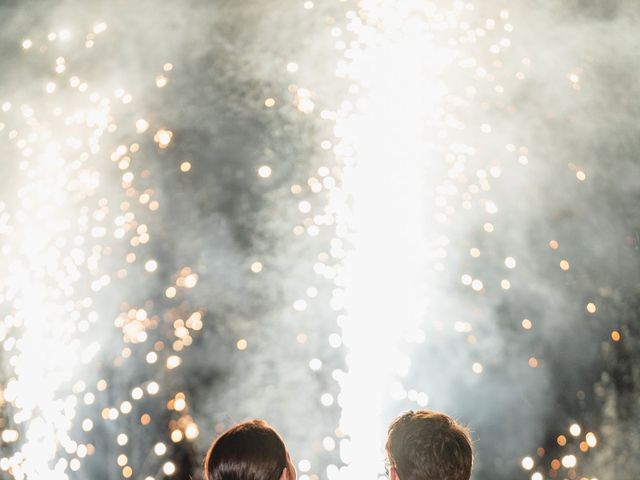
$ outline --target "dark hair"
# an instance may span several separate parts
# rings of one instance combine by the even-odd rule
[[[283,441],[276,431],[265,422],[261,420],[250,420],[234,426],[223,433],[214,441],[208,451],[204,461],[205,480],[278,480],[287,465],[287,452]]]
[[[467,429],[459,424],[449,416],[438,412],[424,410],[415,412],[410,411],[396,418],[389,427],[386,450],[390,466],[396,469],[400,480],[469,480],[471,474],[473,455],[470,435]]]

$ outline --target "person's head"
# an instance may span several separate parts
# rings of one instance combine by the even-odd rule
[[[296,472],[283,441],[277,432],[264,421],[260,420],[251,420],[236,425],[223,433],[214,441],[208,451],[204,461],[205,480],[296,480]]]
[[[410,411],[396,418],[389,427],[386,449],[390,471],[390,480],[470,480],[473,456],[470,436],[467,429],[445,414],[426,410],[414,412]]]

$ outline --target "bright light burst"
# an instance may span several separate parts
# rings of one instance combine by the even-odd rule
[[[346,313],[341,320],[344,344],[348,349],[348,373],[340,380],[341,430],[350,437],[341,442],[341,458],[348,465],[341,478],[374,478],[382,467],[371,459],[383,458],[383,409],[390,401],[406,398],[407,392],[401,380],[408,374],[411,362],[406,343],[423,342],[425,333],[420,327],[425,315],[429,276],[427,269],[430,239],[429,222],[433,215],[429,199],[425,194],[431,188],[429,175],[433,170],[434,143],[446,90],[439,75],[452,58],[451,50],[437,43],[436,33],[455,25],[456,11],[446,11],[424,2],[363,1],[358,15],[350,11],[348,29],[355,37],[338,68],[338,74],[358,86],[353,91],[362,92],[344,101],[338,111],[335,132],[340,141],[334,149],[338,162],[344,164],[342,190],[335,190],[331,201],[338,212],[337,243],[345,242],[348,252],[336,284],[340,287],[334,294]]]
[[[53,106],[45,100],[36,99],[32,106],[28,104],[6,108],[8,135],[18,152],[13,153],[15,195],[4,204],[2,253],[5,258],[1,301],[8,312],[2,323],[2,337],[12,371],[4,388],[4,400],[10,404],[14,414],[10,417],[16,433],[12,440],[22,445],[11,457],[3,458],[0,467],[18,479],[27,478],[67,479],[67,468],[79,469],[78,459],[86,454],[86,446],[76,443],[70,432],[78,401],[72,390],[72,384],[83,364],[88,364],[99,350],[99,344],[86,340],[86,333],[97,318],[86,279],[91,278],[94,292],[111,283],[111,277],[101,269],[101,258],[111,252],[94,242],[106,233],[101,221],[109,207],[106,199],[94,198],[102,180],[94,162],[100,151],[100,139],[112,125],[110,99],[95,92],[87,94],[87,83],[75,82]],[[55,82],[48,82],[46,93],[56,92]],[[70,461],[59,454],[60,449],[72,457]],[[64,65],[64,59],[59,56],[56,65]],[[80,381],[74,387],[83,389]]]
[[[161,393],[161,385],[153,379],[129,392],[111,392],[106,401],[118,402],[91,413],[91,405],[105,404],[98,396],[110,388],[106,379],[98,380],[93,390],[90,380],[99,368],[98,356],[104,341],[105,326],[121,328],[123,347],[113,359],[107,351],[106,362],[120,367],[131,357],[134,348],[146,349],[148,365],[161,360],[167,371],[181,366],[180,351],[192,344],[192,334],[203,327],[201,312],[184,310],[184,303],[164,315],[173,328],[172,348],[165,349],[162,340],[150,347],[151,331],[158,327],[159,317],[146,310],[125,304],[113,323],[100,304],[102,290],[130,275],[148,275],[158,271],[158,260],[145,257],[150,235],[144,217],[160,208],[153,188],[144,188],[149,172],[135,168],[133,159],[142,147],[137,143],[118,144],[127,133],[115,137],[115,131],[130,132],[134,125],[117,125],[116,116],[134,98],[121,87],[111,92],[102,85],[91,85],[67,69],[67,58],[56,54],[55,41],[67,41],[74,37],[70,30],[49,33],[43,45],[36,38],[23,41],[24,55],[38,55],[52,64],[55,80],[46,80],[43,88],[26,103],[13,104],[12,100],[3,100],[0,127],[10,143],[4,153],[14,192],[8,187],[0,207],[1,264],[0,304],[3,316],[0,325],[0,336],[7,360],[0,392],[0,404],[6,411],[1,440],[6,444],[0,468],[16,479],[66,480],[81,467],[82,460],[96,452],[89,435],[98,421],[115,422],[121,415],[138,414],[141,427],[151,424],[152,416],[136,407],[137,400]],[[169,393],[166,417],[154,411],[154,419],[176,416],[170,425],[173,442],[195,440],[199,434],[198,426],[189,415],[187,399],[183,392]],[[181,297],[180,290],[195,288],[199,275],[186,266],[174,276],[175,284],[167,289],[166,298]],[[98,22],[86,36],[85,49],[93,48],[98,36],[107,30],[106,22]],[[116,458],[124,479],[135,475],[128,456],[122,453]],[[173,133],[163,127],[153,137],[161,149],[169,147]],[[114,434],[114,443],[121,448],[128,444],[130,436],[122,432]],[[143,134],[150,124],[141,118],[134,124],[139,134]],[[167,476],[177,472],[177,467],[169,461],[163,468]],[[79,414],[94,416],[79,419]]]

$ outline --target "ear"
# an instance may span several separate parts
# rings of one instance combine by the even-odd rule
[[[282,472],[281,476],[280,476],[279,480],[290,480],[289,468],[285,467]]]
[[[395,467],[391,467],[390,469],[389,476],[390,480],[400,480],[399,476]]]

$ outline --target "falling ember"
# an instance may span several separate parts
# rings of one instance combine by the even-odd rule
[[[173,134],[170,130],[162,129],[159,129],[154,136],[154,141],[158,144],[161,149],[166,149],[169,145],[172,140]]]
[[[136,122],[136,129],[138,133],[144,133],[149,127],[149,123],[144,119],[138,119]]]

